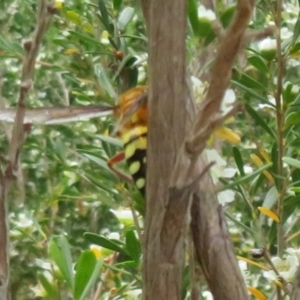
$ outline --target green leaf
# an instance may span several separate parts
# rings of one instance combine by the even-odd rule
[[[128,230],[126,234],[126,248],[131,257],[134,261],[139,262],[141,252],[141,248],[140,243],[135,234],[134,230]]]
[[[95,73],[102,87],[107,93],[111,98],[117,98],[117,95],[110,80],[105,68],[99,63],[95,65],[94,70],[95,68]]]
[[[275,186],[273,186],[267,193],[263,202],[262,206],[268,209],[271,209],[277,201],[278,199],[278,192]]]
[[[250,233],[255,236],[257,235],[257,231],[256,233],[254,230],[247,226],[243,223],[237,220],[238,219],[227,212],[226,213],[225,212],[226,216],[227,217],[236,224]]]
[[[82,20],[81,16],[77,13],[73,11],[67,11],[65,15],[66,15],[66,19],[76,25],[79,26],[82,24]]]
[[[125,7],[121,13],[118,20],[118,27],[121,31],[125,31],[124,30],[127,25],[132,19],[134,15],[135,11],[134,8],[127,6],[129,7]]]
[[[239,81],[239,83],[245,85],[247,88],[260,90],[263,91],[267,91],[267,86],[262,84],[253,78],[248,75],[244,73],[243,73]]]
[[[297,43],[290,48],[290,50],[289,54],[291,55],[296,54],[299,50],[300,52],[300,43],[299,42]]]
[[[115,11],[119,11],[120,7],[122,3],[122,0],[113,0],[113,4],[114,8]]]
[[[300,123],[300,112],[293,112],[289,113],[284,122],[283,130],[286,130],[292,126]]]
[[[296,43],[299,37],[300,33],[300,11],[297,18],[297,21],[294,28],[294,32],[292,42],[293,46]]]
[[[282,160],[284,162],[291,166],[299,169],[300,167],[300,160],[289,157],[283,157]]]
[[[99,138],[100,140],[115,146],[119,147],[119,148],[123,147],[123,144],[121,140],[119,139],[121,138],[116,138],[106,135],[101,134],[97,134],[95,137]]]
[[[50,298],[52,300],[60,300],[61,298],[59,292],[57,288],[57,286],[52,283],[50,283],[46,277],[42,274],[39,274],[38,277],[38,279],[40,283],[47,293],[48,297],[46,298]]]
[[[106,51],[107,46],[101,43],[97,40],[93,38],[89,37],[89,36],[76,31],[70,30],[69,32],[71,37],[72,37],[78,41],[82,41],[81,42],[91,46],[97,47],[97,49],[102,49],[103,52],[105,50],[107,54],[110,52]]]
[[[244,165],[241,154],[237,147],[233,147],[233,153],[235,161],[241,175],[242,176],[244,176],[245,175],[244,170]]]
[[[74,289],[74,300],[85,300],[89,292],[99,277],[100,272],[102,264],[102,260],[97,260],[94,254],[91,250],[85,250],[80,256],[77,263],[76,268],[75,282]]]
[[[53,237],[50,242],[49,249],[49,255],[51,258],[56,264],[61,272],[69,287],[73,289],[74,284],[73,277],[72,261],[71,254],[69,246],[67,239],[63,236],[58,236],[60,237]]]
[[[239,176],[236,180],[225,185],[224,186],[222,189],[223,190],[229,189],[238,185],[245,183],[249,181],[255,177],[259,175],[265,170],[271,167],[272,165],[272,163],[268,163],[270,164],[267,164],[254,171],[253,173],[240,177]]]
[[[111,33],[110,31],[111,27],[110,28],[109,14],[106,8],[105,1],[103,0],[99,0],[98,5],[99,3],[99,9],[101,14],[101,18],[102,22],[108,32],[109,31]]]
[[[7,54],[12,55],[21,55],[24,53],[24,49],[21,46],[19,42],[11,42],[7,40],[3,37],[0,36],[0,49],[3,50],[10,52]],[[3,55],[2,53],[1,55]]]
[[[296,187],[292,187],[289,189],[297,194],[299,194],[300,192],[300,186],[294,186]]]
[[[258,100],[262,101],[262,103],[268,103],[270,106],[270,102],[269,104],[267,97],[262,96],[260,93],[258,93],[252,89],[237,81],[233,80],[230,82],[245,91],[250,95],[257,99]]]
[[[118,194],[116,193],[118,192],[113,189],[112,188],[115,183],[118,182],[118,181],[116,177],[112,171],[108,172],[103,170],[102,169],[101,174],[95,174],[95,172],[91,171],[86,171],[82,176],[88,180],[96,186],[110,194]],[[105,181],[112,181],[110,182],[103,182],[103,179],[105,179]],[[112,197],[111,200],[113,200]]]
[[[115,267],[118,268],[122,269],[123,268],[137,268],[138,266],[136,261],[127,261],[129,260],[119,263],[114,264]]]
[[[261,57],[257,56],[252,56],[248,58],[248,62],[251,64],[257,69],[265,74],[267,74],[269,73],[269,69],[265,63],[265,62]]]
[[[274,132],[267,124],[252,107],[248,104],[245,105],[247,111],[256,122],[268,133],[269,133],[272,138],[276,139],[276,134]]]
[[[108,166],[107,164],[107,160],[106,159],[102,159],[101,157],[87,153],[86,152],[85,150],[78,150],[79,153],[83,153],[81,154],[86,157],[90,160],[96,163],[96,164],[109,171],[111,171]]]
[[[232,6],[227,8],[226,9],[222,14],[220,18],[220,20],[224,28],[227,28],[230,24],[236,9],[236,6]]]
[[[113,78],[114,82],[116,79],[120,74],[124,68],[128,66],[129,67],[136,61],[136,57],[135,59],[131,54],[128,54],[127,56],[123,58],[122,62],[121,62],[115,75],[114,76],[114,80]]]
[[[124,254],[130,257],[130,255],[127,250],[121,247],[117,244],[109,239],[108,239],[105,237],[104,236],[91,233],[86,233],[85,232],[84,237],[92,243],[108,249]]]
[[[200,24],[197,11],[198,11],[197,5],[197,1],[195,0],[188,0],[188,17],[192,28],[194,33],[194,35],[198,36],[200,35],[199,32]]]

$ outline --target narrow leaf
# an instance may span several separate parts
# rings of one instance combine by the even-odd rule
[[[247,286],[247,290],[256,298],[260,300],[267,300],[267,299],[264,294],[255,288],[250,286]]]
[[[267,99],[267,98],[263,96],[259,93],[258,93],[254,90],[237,81],[233,80],[231,82],[235,85],[237,86],[248,93],[248,94],[252,96],[256,99],[261,101],[262,103],[266,103],[270,104]]]
[[[270,209],[272,208],[277,201],[278,199],[278,192],[275,186],[273,186],[267,193],[263,202],[263,207]]]
[[[256,122],[268,133],[275,139],[276,139],[276,135],[275,134],[272,130],[267,124],[259,115],[249,104],[246,104],[246,109],[247,111]]]
[[[282,160],[284,162],[291,166],[299,169],[300,167],[300,160],[289,157],[283,157]]]
[[[265,170],[272,166],[272,164],[270,163],[263,166],[252,173],[238,178],[234,181],[229,183],[230,184],[223,185],[225,186],[221,189],[224,190],[229,189],[238,185],[249,181],[253,178],[259,175]]]
[[[248,58],[249,63],[251,64],[257,69],[265,74],[267,74],[269,73],[269,69],[265,63],[265,62],[261,57],[257,56],[252,56]]]
[[[108,76],[105,68],[99,63],[95,65],[94,70],[95,68],[95,73],[98,78],[99,82],[104,90],[106,91],[111,98],[116,98],[117,96],[116,92],[115,92],[112,84],[110,81],[109,76]]]
[[[263,214],[267,216],[272,219],[278,223],[280,220],[279,218],[275,213],[268,209],[264,207],[258,207],[258,210]]]
[[[237,166],[241,175],[241,176],[245,176],[244,167],[244,165],[241,154],[237,147],[233,147],[233,155]]]
[[[258,267],[262,269],[263,270],[264,270],[268,271],[269,269],[269,268],[261,264],[256,262],[244,257],[238,256],[235,257],[239,260],[240,260],[244,261],[250,264]]]
[[[122,0],[113,0],[113,4],[114,8],[115,11],[119,11],[120,7],[122,3]]]
[[[134,15],[135,11],[134,8],[130,7],[125,7],[123,11],[121,13],[118,20],[118,27],[121,31],[125,31],[124,30],[127,25],[132,19]]]
[[[62,274],[68,285],[73,289],[74,284],[73,279],[73,275],[72,262],[71,253],[67,239],[63,236],[59,236],[61,237],[55,237],[50,241],[49,250],[49,254],[51,258],[55,262]]]
[[[130,256],[130,255],[127,250],[119,246],[119,245],[103,236],[91,233],[86,233],[85,232],[84,237],[92,243],[108,249],[125,254],[125,255]]]
[[[95,254],[90,250],[86,250],[81,254],[77,263],[76,270],[74,290],[74,300],[84,300],[95,283],[99,276],[102,264],[102,260],[97,260]]]
[[[297,18],[297,21],[294,28],[294,32],[293,37],[292,44],[295,44],[297,41],[299,37],[300,33],[300,11]]]
[[[239,81],[240,83],[245,85],[247,87],[251,89],[255,89],[263,91],[266,91],[267,87],[253,78],[248,75],[244,73],[243,73]]]
[[[60,300],[61,298],[56,286],[52,283],[48,281],[48,280],[43,274],[39,274],[38,277],[38,279],[40,283],[47,293],[49,298],[52,300]]]
[[[198,11],[197,5],[197,1],[195,0],[189,0],[188,3],[188,15],[190,23],[194,33],[194,35],[198,36],[200,35],[199,33],[200,23],[198,17],[197,11]]]
[[[138,262],[140,258],[141,250],[140,242],[139,241],[136,236],[134,231],[133,230],[129,230],[126,234],[126,248],[128,252],[134,261]]]
[[[99,0],[98,5],[99,3],[99,9],[101,14],[102,20],[102,22],[105,27],[109,32],[110,30],[110,28],[109,15],[104,2],[106,1],[103,0]]]

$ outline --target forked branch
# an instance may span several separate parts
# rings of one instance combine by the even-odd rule
[[[197,156],[202,152],[206,145],[206,142],[216,127],[220,126],[220,122],[223,121],[220,109],[222,100],[230,81],[233,62],[243,42],[245,33],[249,22],[254,5],[254,0],[239,0],[237,4],[236,13],[231,25],[220,44],[217,54],[208,91],[205,99],[200,109],[194,126],[190,136],[186,143],[186,148],[187,152]]]

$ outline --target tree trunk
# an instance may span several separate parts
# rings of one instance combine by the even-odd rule
[[[231,25],[224,35],[217,52],[209,89],[196,118],[186,88],[185,44],[186,32],[186,3],[182,0],[150,1],[142,0],[149,36],[149,123],[147,157],[147,201],[143,250],[144,254],[143,276],[144,290],[144,299],[167,300],[181,299],[182,273],[184,262],[184,231],[189,211],[191,195],[193,195],[192,214],[192,230],[197,259],[201,266],[207,281],[216,300],[235,299],[248,299],[246,288],[236,261],[231,241],[226,228],[222,210],[218,203],[208,171],[209,166],[203,158],[202,152],[206,146],[206,142],[216,128],[220,127],[228,115],[223,117],[220,113],[221,102],[230,81],[232,66],[236,55],[243,44],[244,35],[254,4],[254,0],[238,0],[236,12]]]
[[[174,300],[181,299],[181,290],[182,272],[184,264],[184,231],[187,212],[188,199],[177,201],[178,195],[169,191],[170,180],[177,155],[184,140],[186,119],[185,103],[187,98],[186,87],[185,43],[186,33],[186,0],[151,0],[149,4],[149,21],[148,25],[149,41],[149,128],[147,156],[147,200],[144,241],[144,267],[143,271],[144,293],[144,299],[166,300],[170,299]]]

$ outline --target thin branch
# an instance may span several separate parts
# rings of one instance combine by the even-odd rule
[[[221,102],[230,81],[231,75],[231,71],[234,59],[240,48],[252,11],[254,4],[254,0],[239,0],[237,6],[236,14],[231,26],[225,35],[219,47],[214,67],[212,72],[212,76],[206,98],[198,114],[197,119],[191,134],[186,144],[188,151],[193,153],[198,156],[206,146],[207,136],[210,136],[218,124],[214,124],[215,120],[219,118]],[[203,136],[198,134],[199,130],[205,126],[207,130],[203,132]]]
[[[61,87],[63,94],[64,104],[65,106],[69,106],[70,105],[69,92],[67,88],[64,80],[61,73],[56,73],[56,76]]]
[[[277,135],[278,134],[277,140],[278,154],[278,159],[277,163],[278,171],[278,175],[283,178],[284,177],[283,170],[283,162],[282,158],[284,154],[284,133],[282,129],[284,122],[284,114],[281,103],[281,99],[283,84],[284,61],[281,49],[281,33],[280,35],[281,22],[282,0],[277,0],[277,4],[276,11],[275,20],[277,28],[276,44],[277,52],[277,63],[278,67],[277,74],[277,83],[275,95],[276,107]],[[280,258],[283,254],[284,246],[284,237],[283,226],[282,221],[277,223],[277,253]],[[283,190],[283,186],[282,181],[279,181],[278,189],[280,190],[277,209],[277,214],[280,220],[283,220],[283,206],[285,191]]]
[[[253,31],[247,31],[244,37],[243,45],[244,44],[249,44],[249,43],[258,41],[274,35],[276,28],[273,26],[269,26],[264,29],[265,30]]]
[[[95,293],[92,297],[93,300],[98,300],[102,292],[103,288],[103,283],[105,283],[106,282],[108,277],[111,272],[110,268],[106,268],[108,269],[102,274],[101,279],[101,280],[97,286]],[[111,257],[109,262],[107,263],[112,266],[116,261],[119,255],[118,251],[117,253],[116,251]]]
[[[43,37],[48,28],[49,28],[52,17],[55,10],[54,6],[50,4],[45,0],[41,0],[39,4],[37,16],[37,26],[34,34],[32,39],[24,42],[23,46],[26,53],[24,58],[22,72],[18,103],[17,110],[10,146],[9,153],[9,157],[10,165],[8,169],[8,175],[13,177],[13,169],[16,167],[17,163],[18,154],[22,145],[24,141],[24,130],[23,123],[25,112],[25,100],[27,96],[29,90],[31,89],[33,80],[34,69],[39,48]]]

